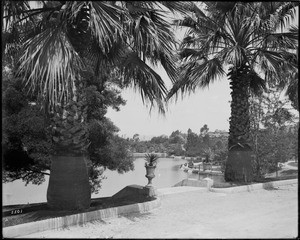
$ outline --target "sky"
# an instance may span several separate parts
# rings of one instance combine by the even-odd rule
[[[209,131],[222,130],[229,131],[230,104],[229,101],[231,100],[229,82],[225,76],[225,78],[215,82],[205,89],[198,89],[193,93],[184,96],[183,99],[180,94],[176,103],[174,98],[168,105],[168,108],[165,116],[159,113],[157,108],[155,108],[149,113],[150,108],[143,104],[140,94],[132,89],[123,90],[121,94],[123,98],[127,101],[126,105],[121,107],[120,111],[109,109],[107,117],[111,119],[120,130],[119,135],[127,138],[127,137],[131,138],[136,133],[140,135],[142,140],[144,137],[146,140],[150,137],[164,135],[170,136],[171,132],[178,130],[185,134],[189,128],[196,133],[200,133],[200,129],[204,124],[208,125]],[[161,69],[156,70],[167,83],[168,87],[170,87],[170,81],[166,73]]]

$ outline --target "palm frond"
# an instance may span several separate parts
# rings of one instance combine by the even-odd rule
[[[159,1],[159,3],[160,3],[170,10],[172,13],[176,13],[177,12],[184,15],[188,13],[189,12],[188,10],[192,8],[195,5],[191,2],[177,1]]]
[[[282,33],[271,33],[266,36],[262,42],[262,44],[266,44],[268,46],[272,49],[296,49],[298,45],[298,37],[299,35],[296,29],[298,30],[299,29],[295,27],[295,29],[296,30]]]
[[[265,49],[259,48],[261,49],[257,49],[257,53],[256,62],[257,62],[256,66],[264,72],[273,72],[274,76],[278,76],[279,78],[281,70],[289,68],[294,68],[296,67],[295,63],[291,60],[295,58],[297,56],[294,54],[289,52],[283,51],[270,51]],[[286,61],[290,59],[290,62]]]
[[[85,58],[92,71],[95,75],[95,76],[99,76],[101,70],[102,71],[112,66],[117,66],[119,61],[125,53],[125,51],[126,47],[125,47],[123,42],[119,40],[119,41],[115,42],[113,46],[110,47],[108,51],[104,52],[103,52],[98,43],[96,39],[93,39],[86,52],[85,53]]]
[[[0,10],[3,11],[2,27],[2,31],[7,31],[9,27],[21,19],[25,16],[27,16],[27,14],[30,9],[30,7],[28,1],[3,1],[2,5],[3,9]]]
[[[170,78],[173,83],[176,79],[177,75],[176,58],[174,58],[175,48],[175,38],[174,34],[169,25],[167,21],[163,19],[163,15],[159,12],[161,11],[152,10],[150,11],[145,11],[140,13],[136,13],[135,18],[130,21],[126,26],[129,32],[133,37],[128,39],[132,48],[144,62],[147,60],[153,65],[161,64]]]
[[[289,76],[289,83],[287,84],[288,86],[285,95],[288,96],[289,100],[291,101],[293,106],[299,111],[299,95],[298,97],[299,81],[298,72],[299,71],[295,72]]]
[[[131,84],[135,89],[139,89],[141,94],[142,100],[144,103],[149,100],[152,107],[156,103],[161,113],[165,113],[163,101],[165,97],[167,90],[165,86],[164,82],[158,74],[150,67],[146,63],[140,59],[137,53],[130,51],[128,51],[126,55],[121,59],[120,58],[120,63],[119,67],[124,77],[125,84]]]
[[[173,95],[177,94],[178,90],[181,89],[181,93],[183,94],[186,92],[194,91],[196,87],[205,88],[211,83],[218,79],[225,74],[221,61],[216,58],[211,59],[199,61],[201,60],[192,61],[188,62],[181,67],[181,73],[177,82],[175,82],[173,86],[169,92],[166,99],[169,100]]]
[[[178,53],[181,59],[187,60],[188,59],[194,60],[197,59],[202,60],[200,59],[204,58],[204,54],[202,50],[201,49],[185,48],[183,49]]]
[[[293,21],[296,17],[296,9],[297,5],[299,8],[299,2],[279,2],[278,5],[279,5],[277,9],[273,15],[272,13],[272,18],[271,16],[272,21],[275,25],[275,27],[279,27],[282,29],[283,29],[288,25],[290,25],[291,21]]]
[[[250,81],[250,89],[254,95],[258,96],[262,94],[265,90],[266,92],[266,83],[265,79],[261,78],[254,70],[251,70],[248,75],[248,77]]]
[[[95,1],[89,2],[90,8],[90,27],[93,35],[96,39],[103,52],[109,51],[109,48],[112,47],[117,38],[121,38],[123,34],[123,28],[120,20],[122,15],[126,14],[120,7],[111,5],[105,2]]]
[[[24,79],[27,85],[33,90],[38,86],[40,89],[40,93],[44,95],[44,97],[49,99],[50,106],[54,106],[69,98],[74,88],[74,83],[80,71],[84,68],[83,63],[80,58],[71,45],[64,31],[62,26],[55,28],[49,28],[25,42],[18,72]]]

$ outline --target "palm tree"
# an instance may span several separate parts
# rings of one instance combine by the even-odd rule
[[[86,105],[84,93],[85,79],[91,76],[101,81],[101,74],[109,69],[120,72],[123,86],[132,86],[140,90],[143,101],[150,101],[151,107],[156,104],[161,112],[164,112],[163,100],[167,92],[164,82],[161,78],[149,65],[161,64],[174,82],[177,75],[173,51],[175,42],[171,26],[164,17],[165,13],[162,9],[184,13],[186,3],[180,2],[126,2],[104,1],[41,1],[39,5],[33,7],[26,1],[15,2],[5,1],[2,5],[4,10],[3,15],[6,28],[1,30],[7,35],[3,48],[7,50],[16,46],[19,48],[18,57],[17,75],[23,78],[27,86],[38,93],[45,103],[45,111],[51,120],[52,132],[56,150],[52,157],[52,164],[47,196],[48,205],[54,209],[83,209],[89,207],[91,195],[88,180],[86,164],[86,151],[88,147],[86,123]]]
[[[247,3],[233,2],[206,2],[206,9],[202,10],[196,6],[192,7],[193,14],[181,20],[176,21],[176,25],[189,28],[180,46],[179,53],[181,61],[181,73],[179,79],[173,86],[168,95],[168,99],[181,90],[182,93],[194,91],[196,87],[204,88],[227,73],[230,84],[232,100],[228,146],[228,158],[226,164],[225,181],[252,181],[251,160],[252,151],[249,131],[250,124],[249,117],[249,105],[248,98],[251,90],[257,94],[264,90],[266,81],[280,82],[281,72],[288,71],[297,72],[297,67],[293,62],[296,58],[295,52],[298,41],[298,27],[291,27],[291,31],[277,31],[280,27],[284,28],[287,19],[295,17],[295,8],[298,4],[291,2],[251,2]]]

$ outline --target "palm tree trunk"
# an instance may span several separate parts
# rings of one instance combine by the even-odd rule
[[[51,209],[58,210],[79,210],[86,209],[90,207],[91,197],[91,193],[85,156],[79,154],[76,156],[69,155],[64,154],[64,156],[54,155],[51,160],[51,171],[47,193],[47,201],[48,205]]]
[[[88,135],[86,127],[86,107],[84,97],[79,94],[77,101],[71,101],[63,108],[57,111],[56,114],[52,119],[52,137],[55,149],[55,153],[52,157],[51,162],[51,167],[49,183],[47,193],[47,201],[49,208],[57,210],[77,210],[89,208],[91,201],[91,188],[89,184],[89,179],[87,165],[85,157],[89,143],[88,140]]]
[[[232,69],[230,70],[229,74],[231,82],[230,83],[232,91],[231,113],[230,122],[229,136],[228,143],[228,157],[226,162],[225,175],[225,181],[251,182],[253,178],[252,167],[252,156],[253,152],[251,147],[250,132],[249,100],[249,88],[250,80],[248,76],[249,68],[245,64],[241,66],[243,67]]]

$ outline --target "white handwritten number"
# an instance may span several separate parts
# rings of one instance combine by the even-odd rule
[[[12,209],[11,214],[18,214],[22,213],[22,209],[17,209],[19,210],[13,210]]]

